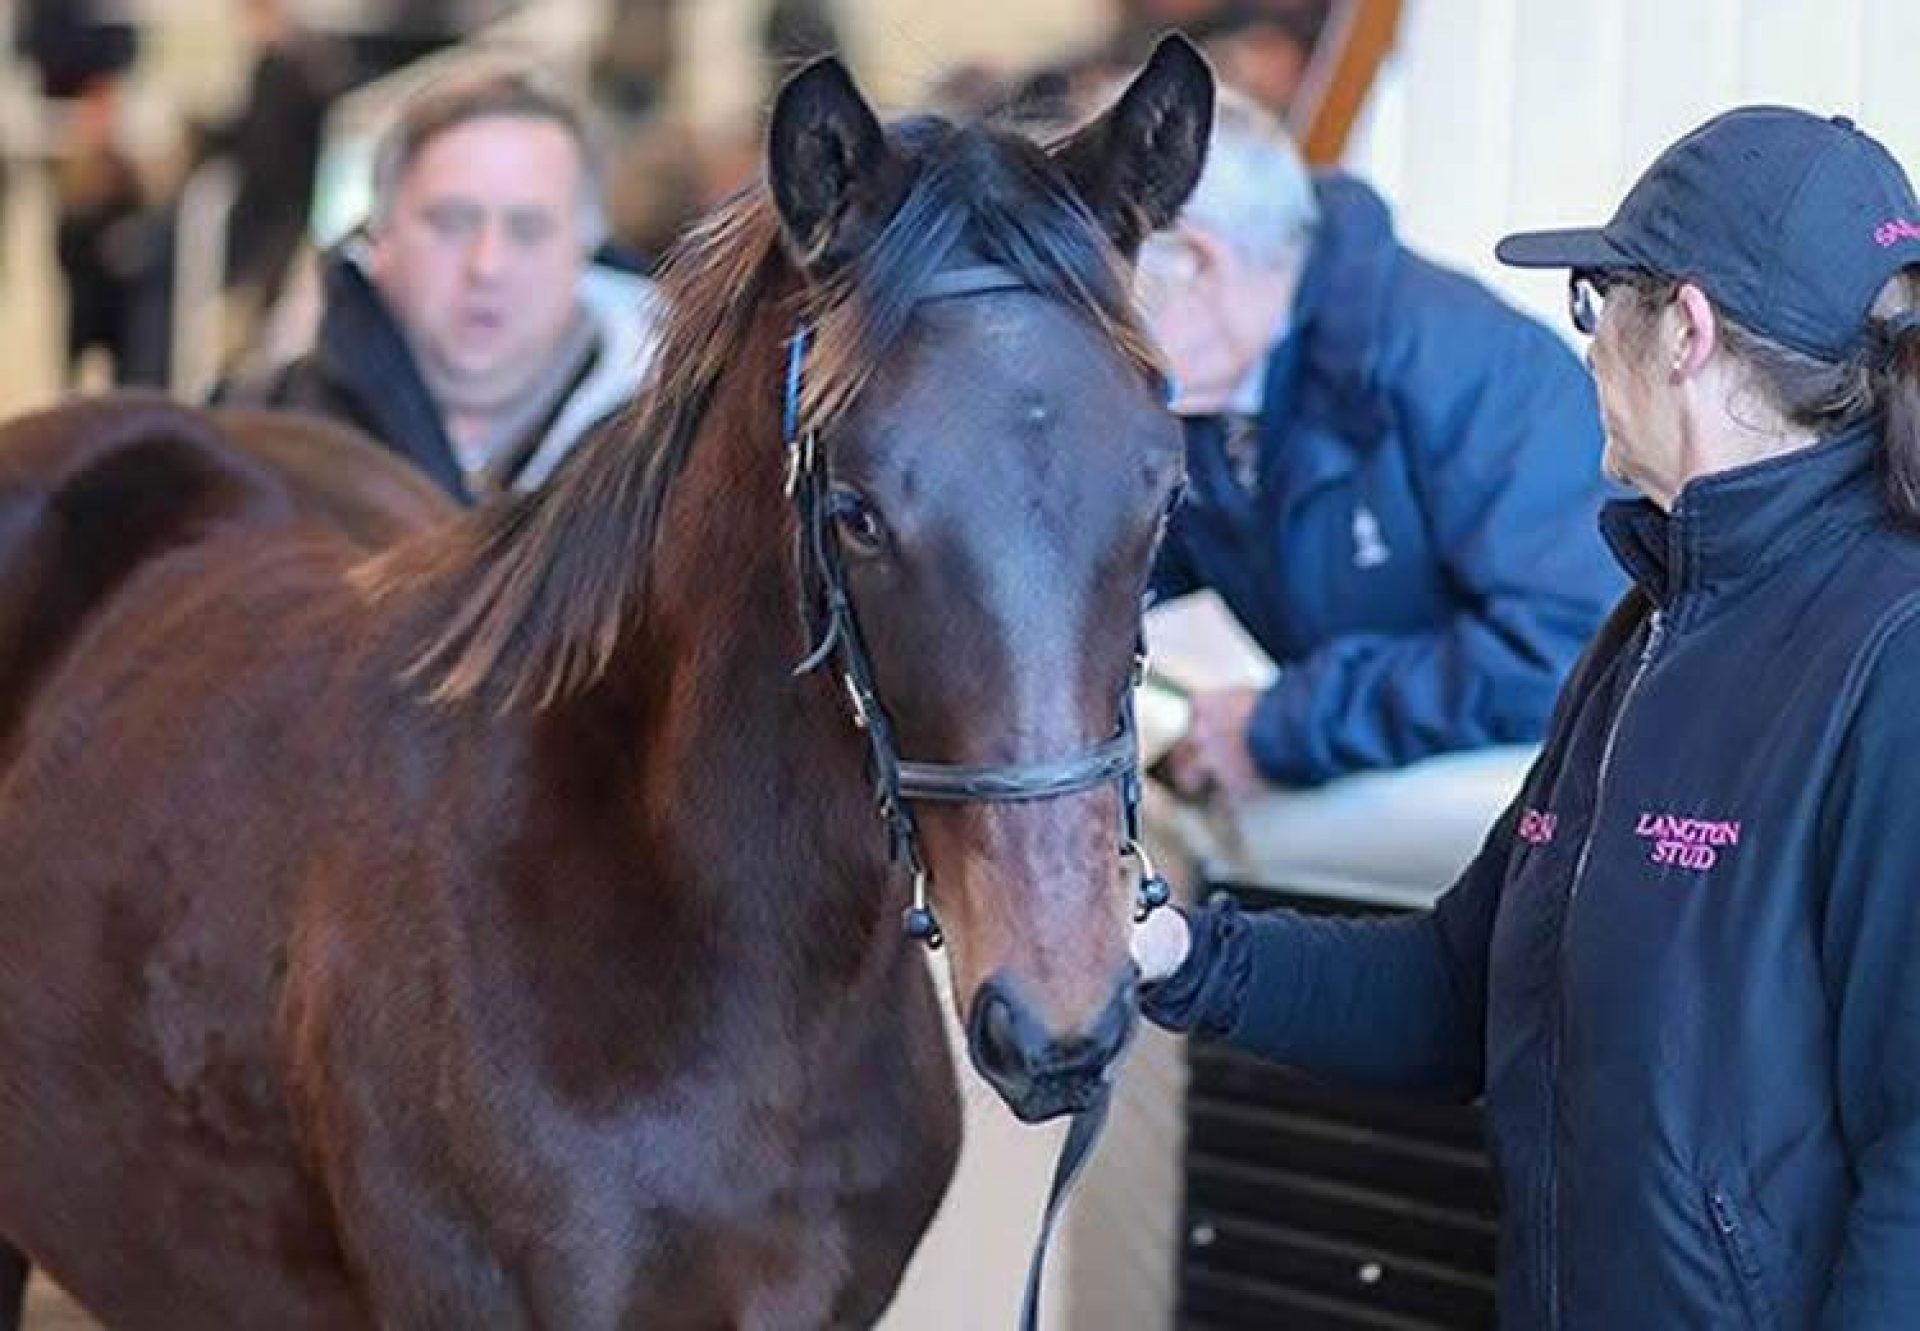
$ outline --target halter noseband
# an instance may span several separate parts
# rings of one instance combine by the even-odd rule
[[[894,742],[891,723],[876,693],[871,666],[854,614],[837,545],[827,523],[829,477],[813,431],[803,428],[801,402],[812,327],[803,320],[791,340],[785,387],[783,432],[787,454],[786,489],[796,508],[802,622],[815,644],[793,672],[798,677],[823,667],[837,652],[853,721],[867,736],[876,803],[888,830],[890,860],[912,872],[912,903],[905,914],[906,932],[932,949],[941,946],[942,933],[929,903],[929,875],[922,858],[912,802],[1009,802],[1051,799],[1118,782],[1122,803],[1121,857],[1136,860],[1141,872],[1134,913],[1139,920],[1169,899],[1170,890],[1139,844],[1141,783],[1132,693],[1144,664],[1144,651],[1136,638],[1135,670],[1120,700],[1118,730],[1110,739],[1070,757],[1012,764],[966,765],[901,760]],[[946,269],[931,278],[916,297],[916,302],[1035,290],[1015,273],[995,264]],[[818,609],[810,602],[817,589]]]

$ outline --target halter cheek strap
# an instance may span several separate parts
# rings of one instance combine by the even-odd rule
[[[890,859],[911,874],[912,900],[904,918],[907,934],[936,949],[944,939],[929,900],[930,877],[922,856],[912,805],[917,802],[1009,802],[1056,798],[1115,782],[1121,788],[1123,823],[1119,853],[1142,868],[1135,910],[1138,919],[1165,903],[1171,893],[1139,846],[1141,783],[1131,685],[1138,684],[1141,648],[1136,641],[1136,673],[1121,697],[1117,732],[1102,744],[1068,757],[1019,764],[965,765],[902,760],[888,716],[879,698],[828,518],[830,479],[814,432],[803,427],[804,371],[812,340],[812,327],[802,322],[790,341],[783,408],[787,492],[796,509],[801,618],[814,644],[792,672],[798,677],[817,670],[839,655],[843,684],[854,724],[867,735],[876,806],[887,828]],[[943,270],[928,281],[916,300],[927,301],[1033,290],[1016,273],[992,264]]]
[[[796,507],[801,619],[814,645],[793,671],[797,677],[821,669],[838,654],[852,721],[868,737],[870,774],[877,806],[887,829],[890,860],[911,872],[912,902],[905,914],[906,933],[933,949],[943,938],[929,901],[929,874],[921,857],[913,802],[999,802],[1053,799],[1117,782],[1122,804],[1120,855],[1139,864],[1134,918],[1141,919],[1168,900],[1171,892],[1139,844],[1141,784],[1133,695],[1144,667],[1144,652],[1136,636],[1135,672],[1119,699],[1117,732],[1106,741],[1072,756],[1018,764],[970,765],[905,761],[898,756],[890,720],[876,693],[873,675],[846,584],[838,545],[828,527],[829,476],[813,431],[803,428],[802,399],[811,328],[803,322],[790,341],[782,425],[787,455],[786,491]],[[1104,1083],[1073,1118],[1054,1174],[1027,1278],[1020,1323],[1022,1331],[1037,1331],[1046,1253],[1065,1197],[1086,1164],[1107,1115],[1110,1097]],[[1016,274],[995,265],[947,269],[930,280],[917,299],[922,301],[1031,290]]]

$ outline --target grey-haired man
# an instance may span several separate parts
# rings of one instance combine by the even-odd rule
[[[1140,263],[1143,304],[1178,384],[1173,408],[1188,417],[1190,500],[1172,521],[1155,585],[1163,599],[1209,587],[1282,669],[1271,686],[1200,695],[1190,732],[1165,761],[1176,790],[1241,802],[1271,784],[1298,788],[1458,751],[1538,742],[1563,676],[1619,589],[1598,534],[1600,424],[1590,379],[1567,344],[1469,278],[1427,262],[1398,243],[1385,203],[1357,179],[1309,174],[1284,132],[1244,98],[1222,97],[1207,169],[1177,228],[1150,241]]]

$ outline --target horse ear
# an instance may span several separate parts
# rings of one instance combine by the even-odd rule
[[[1131,258],[1147,234],[1171,224],[1198,182],[1205,161],[1214,112],[1214,78],[1203,56],[1184,36],[1172,35],[1162,38],[1147,63],[1112,107],[1053,149],[1054,158],[1119,249]]]
[[[904,193],[905,166],[889,144],[881,124],[839,60],[823,56],[794,75],[779,92],[771,116],[768,145],[768,179],[787,242],[797,262],[813,276],[823,276],[857,252],[884,226]]]

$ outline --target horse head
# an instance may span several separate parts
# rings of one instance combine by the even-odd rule
[[[1050,149],[1013,134],[926,117],[884,127],[837,62],[810,65],[781,90],[770,121],[767,178],[691,232],[667,266],[668,320],[629,429],[603,434],[542,491],[499,507],[371,582],[444,581],[440,626],[416,664],[442,699],[495,691],[506,708],[618,698],[572,728],[576,754],[603,755],[609,733],[639,733],[638,795],[650,858],[670,866],[679,931],[654,943],[687,966],[689,936],[747,949],[778,939],[728,973],[735,988],[786,965],[812,968],[779,992],[849,992],[900,954],[895,910],[915,885],[914,931],[950,940],[955,993],[976,1065],[1020,1116],[1039,1119],[1088,1103],[1133,1026],[1133,985],[1121,851],[1138,777],[1127,704],[1150,558],[1184,470],[1183,443],[1130,297],[1132,257],[1147,232],[1171,222],[1198,178],[1211,122],[1212,77],[1193,47],[1169,38],[1107,112]]]
[[[780,93],[770,122],[768,180],[786,247],[821,315],[801,318],[788,357],[787,443],[798,502],[801,591],[821,642],[812,662],[843,676],[902,873],[921,879],[910,928],[951,944],[953,987],[975,1066],[1020,1117],[1034,1121],[1084,1106],[1095,1094],[1133,1027],[1136,974],[1128,956],[1126,867],[1139,782],[1127,699],[1137,662],[1140,611],[1156,540],[1184,475],[1183,443],[1127,297],[1129,264],[1144,234],[1173,220],[1201,169],[1212,112],[1212,77],[1190,45],[1169,38],[1106,114],[1049,150],[1011,136],[924,119],[885,129],[838,64],[825,60],[798,74]]]

